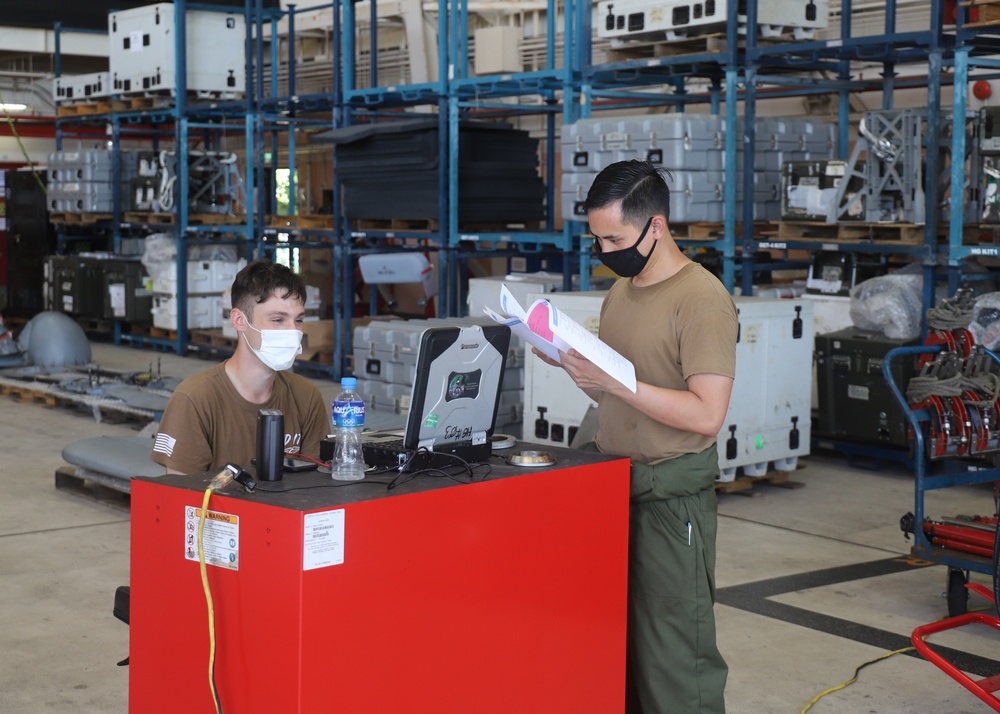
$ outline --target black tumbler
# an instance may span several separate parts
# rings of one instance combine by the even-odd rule
[[[280,481],[283,477],[284,438],[284,419],[283,414],[280,410],[272,409],[261,409],[258,416],[256,448],[257,481]]]

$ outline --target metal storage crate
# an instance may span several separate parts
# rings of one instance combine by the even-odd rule
[[[47,270],[52,292],[51,303],[54,309],[79,317],[100,318],[103,312],[103,294],[102,261],[92,258],[77,256],[49,256]]]
[[[885,355],[893,348],[917,344],[915,340],[898,340],[886,337],[881,333],[851,327],[840,331],[819,335],[815,339],[819,405],[816,429],[818,435],[845,441],[904,448],[909,444],[905,414],[894,398],[882,370]],[[903,390],[915,373],[913,360],[897,360],[892,366],[894,380]]]
[[[108,17],[111,83],[115,94],[133,94],[147,92],[174,92],[177,85],[175,10],[172,2],[151,5],[110,13]],[[246,28],[243,14],[196,10],[186,10],[186,46],[187,90],[202,95],[234,98],[243,95],[246,87]]]
[[[625,160],[638,159],[673,170],[718,170],[722,168],[722,150],[724,146],[724,122],[720,117],[707,115],[664,114],[642,117],[585,119],[564,127],[561,142],[563,171],[599,171],[612,163]]]
[[[99,72],[75,75],[64,75],[56,78],[53,82],[53,96],[57,102],[77,102],[98,99],[111,96],[110,79],[109,71]]]
[[[143,265],[137,260],[118,260],[106,260],[102,267],[103,277],[103,292],[104,304],[102,317],[106,319],[117,319],[135,323],[149,323],[152,317],[153,294],[147,285],[148,276]]]

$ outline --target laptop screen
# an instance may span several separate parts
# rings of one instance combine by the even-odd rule
[[[405,448],[414,450],[420,447],[431,449],[450,444],[485,444],[493,433],[499,402],[510,337],[510,329],[501,325],[471,325],[429,328],[422,335],[415,371],[415,379],[404,440]]]

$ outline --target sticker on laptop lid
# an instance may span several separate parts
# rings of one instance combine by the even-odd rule
[[[475,399],[478,397],[482,376],[482,370],[478,369],[471,372],[464,373],[452,372],[448,381],[448,385],[445,396],[445,401],[448,402],[458,399]]]

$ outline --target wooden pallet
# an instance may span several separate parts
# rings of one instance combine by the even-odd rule
[[[721,53],[726,51],[727,42],[726,33],[712,33],[670,40],[664,39],[652,41],[627,41],[617,47],[613,46],[608,49],[608,62],[623,62],[635,60],[712,53]]]
[[[435,219],[356,219],[351,222],[351,230],[361,232],[369,230],[374,231],[425,232],[436,233],[439,229],[439,222]],[[521,231],[531,231],[542,230],[542,221],[512,222],[498,222],[462,222],[459,227],[459,233],[465,235],[484,233],[509,233]]]
[[[189,333],[190,342],[194,344],[235,351],[238,339],[223,334],[221,328],[213,329],[191,330]]]
[[[300,215],[292,216],[270,215],[267,218],[267,226],[274,228],[293,230],[333,230],[333,217],[330,215],[318,215]]]
[[[828,224],[816,222],[789,222],[783,221],[778,224],[778,240],[785,240],[851,243],[894,242],[905,244],[920,244],[924,242],[925,226],[915,224],[849,223]]]
[[[962,7],[969,8],[969,22],[962,27],[968,28],[972,28],[994,26],[1000,24],[1000,2],[997,0],[967,0],[958,4]]]
[[[160,328],[153,326],[149,327],[149,338],[171,341],[172,342],[177,340],[178,334],[176,330]]]
[[[150,336],[151,325],[148,323],[122,322],[121,327],[123,333],[138,336]]]
[[[114,332],[115,324],[115,320],[109,319],[82,317],[77,317],[76,321],[87,335],[109,335]],[[122,320],[120,324],[121,333],[139,336],[149,336],[150,332],[150,325],[147,323],[137,323],[129,322]]]
[[[112,214],[108,213],[72,213],[56,212],[49,214],[49,222],[57,224],[68,224],[89,225],[112,220]]]
[[[176,217],[174,213],[135,212],[125,212],[123,215],[123,222],[128,224],[151,225],[175,225]]]
[[[24,326],[28,322],[28,318],[9,316],[2,317],[2,325],[12,332],[15,332]]]
[[[67,401],[53,394],[33,389],[29,387],[25,386],[5,384],[0,384],[0,395],[9,396],[19,403],[34,404],[47,407],[51,407],[66,406]]]
[[[974,236],[963,235],[963,245],[988,245],[993,246],[1000,245],[1000,224],[981,224],[977,226],[968,227],[970,231],[974,233]]]
[[[664,31],[661,39],[622,40],[616,47],[614,43],[607,49],[607,61],[612,63],[663,57],[674,57],[692,55],[726,53],[728,44],[726,31],[718,31],[671,39],[667,39]],[[765,26],[769,29],[769,36],[759,35],[757,42],[758,47],[770,45],[809,41],[809,38],[796,37],[794,28]],[[745,38],[741,35],[737,43],[739,49],[745,49]]]
[[[130,481],[104,474],[79,473],[75,467],[66,465],[55,470],[55,489],[74,495],[85,497],[95,500],[107,505],[128,511],[130,507]]]
[[[23,385],[4,383],[0,385],[0,395],[11,397],[21,404],[32,404],[48,408],[60,408],[82,415],[93,417],[99,413],[100,421],[104,423],[116,424],[135,423],[146,424],[153,418],[148,414],[139,414],[121,409],[112,404],[92,406],[81,401],[82,395],[66,393],[60,394],[34,388],[28,384]]]
[[[110,320],[82,317],[77,317],[76,321],[87,335],[106,335],[112,333],[114,329],[114,322]]]
[[[173,101],[172,97],[153,96],[130,96],[111,100],[111,110],[115,112],[142,111],[161,109],[168,109],[173,105]]]
[[[246,214],[199,213],[190,213],[188,217],[188,225],[242,225],[246,223]]]
[[[710,241],[720,239],[724,237],[725,224],[721,222],[707,222],[675,223],[671,222],[669,226],[671,235],[674,239],[694,241]],[[761,221],[753,223],[753,235],[758,236],[772,234],[776,227],[774,223]],[[737,223],[735,229],[736,237],[742,236],[743,231],[743,224]]]
[[[777,240],[787,240],[850,243],[895,242],[906,244],[922,244],[925,239],[926,229],[925,225],[848,222],[833,224],[810,222],[782,221],[778,223]],[[983,230],[1000,226],[971,226],[963,226],[963,243],[967,245],[980,243]],[[949,233],[949,225],[940,223],[937,231],[938,241],[946,241]]]
[[[105,114],[112,112],[112,105],[110,100],[99,100],[99,101],[70,104],[60,103],[57,107],[57,117],[64,117],[87,116]]]
[[[796,489],[805,487],[805,483],[789,480],[789,471],[773,471],[761,476],[739,476],[735,480],[726,482],[718,480],[715,484],[716,493],[734,493],[755,498],[762,494],[758,491],[753,490],[754,484],[767,484],[787,489]]]
[[[433,219],[357,219],[351,222],[352,230],[409,231],[436,231],[438,227],[438,221]]]

